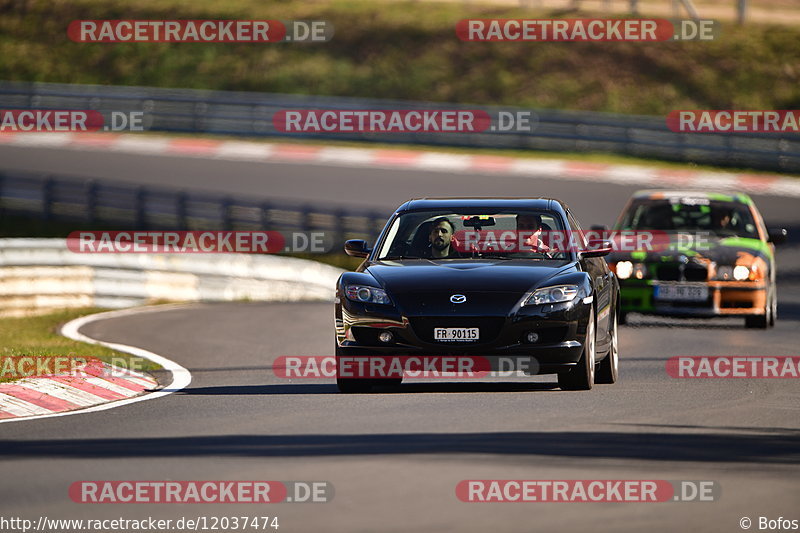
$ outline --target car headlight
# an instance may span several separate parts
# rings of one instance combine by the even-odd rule
[[[368,286],[356,285],[347,285],[345,290],[347,298],[353,301],[364,303],[391,304],[391,301],[386,292],[382,289]]]
[[[633,274],[636,279],[644,279],[647,275],[647,266],[641,263],[635,263],[633,270]]]
[[[573,300],[578,294],[578,285],[560,285],[551,287],[541,288],[529,293],[525,298],[522,305],[536,305],[566,302]]]
[[[733,275],[734,279],[738,281],[742,281],[747,280],[750,276],[750,269],[747,267],[742,265],[738,265],[733,268]]]
[[[633,271],[633,264],[629,261],[621,261],[616,264],[616,274],[619,279],[629,279]]]

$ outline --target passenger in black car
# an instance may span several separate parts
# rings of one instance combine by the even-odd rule
[[[436,258],[456,258],[461,256],[456,250],[453,241],[454,230],[455,230],[453,223],[446,217],[440,217],[434,221],[429,236],[429,245],[425,252],[425,257]]]

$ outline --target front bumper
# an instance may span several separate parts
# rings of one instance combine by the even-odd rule
[[[620,280],[621,307],[623,311],[667,316],[706,317],[763,315],[765,311],[768,285],[764,282],[748,281],[738,282],[734,281],[688,282],[662,282],[651,280]],[[666,285],[707,286],[709,295],[705,300],[688,302],[659,300],[655,298],[655,289],[659,284]]]
[[[533,374],[552,373],[567,369],[576,365],[582,354],[590,306],[579,298],[571,302],[538,306],[526,306],[507,316],[442,315],[438,316],[426,316],[402,314],[385,306],[362,304],[347,300],[336,303],[336,331],[338,354],[342,356],[446,356],[481,357],[488,361],[493,371],[515,369]],[[434,327],[479,327],[480,339],[476,342],[445,343],[432,341]],[[537,343],[524,342],[528,331],[534,331],[540,336]],[[392,333],[393,339],[390,343],[381,342],[377,336],[385,331]]]

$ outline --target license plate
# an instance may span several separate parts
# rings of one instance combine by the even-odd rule
[[[658,300],[683,301],[690,301],[694,302],[707,300],[708,296],[708,287],[705,285],[659,285],[655,287],[654,297]]]
[[[434,337],[436,341],[441,342],[466,341],[475,341],[479,340],[479,328],[434,328]]]

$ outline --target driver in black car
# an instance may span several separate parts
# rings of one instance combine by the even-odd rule
[[[446,217],[440,217],[434,221],[429,236],[429,245],[425,251],[425,256],[436,259],[443,258],[458,258],[460,255],[455,248],[453,241],[454,230],[454,226],[450,220]]]

